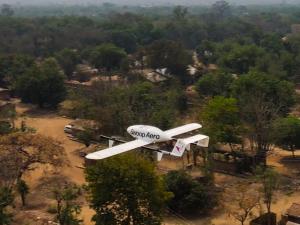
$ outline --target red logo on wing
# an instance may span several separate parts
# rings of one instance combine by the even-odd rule
[[[176,146],[177,151],[180,152],[180,147]]]

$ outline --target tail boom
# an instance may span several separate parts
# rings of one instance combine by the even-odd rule
[[[172,151],[173,152],[161,151],[159,152],[157,156],[158,156],[158,160],[159,162],[162,158],[163,154],[167,154],[170,155],[177,157],[182,157],[186,149],[189,150],[191,144],[195,144],[198,146],[204,147],[208,147],[209,143],[209,137],[205,135],[199,135],[201,134],[197,135],[183,139],[178,139]]]

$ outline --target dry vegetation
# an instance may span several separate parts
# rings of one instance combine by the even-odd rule
[[[20,199],[17,198],[15,211],[17,212],[15,219],[14,224],[45,224],[53,220],[53,214],[51,212],[54,202],[52,191],[56,186],[67,184],[74,184],[81,185],[85,183],[83,171],[78,167],[82,165],[83,159],[78,156],[77,150],[83,147],[83,145],[70,140],[63,131],[63,127],[71,121],[69,119],[58,116],[52,112],[40,112],[32,113],[29,106],[18,103],[17,111],[21,116],[16,124],[25,119],[26,125],[35,128],[37,132],[37,135],[29,134],[21,139],[18,134],[13,135],[13,143],[11,139],[3,138],[0,140],[2,144],[5,143],[12,147],[17,144],[21,144],[26,150],[29,146],[38,149],[49,148],[53,150],[52,154],[48,156],[52,159],[56,159],[57,154],[60,154],[66,163],[60,167],[54,167],[49,164],[34,164],[33,170],[25,172],[24,177],[30,188],[30,192],[28,196],[28,205],[22,209]],[[211,212],[210,217],[200,218],[180,218],[172,214],[166,216],[165,220],[165,224],[171,225],[188,223],[191,224],[204,225],[212,224],[217,225],[240,224],[238,221],[248,212],[247,220],[262,213],[264,209],[262,202],[258,203],[258,197],[257,195],[259,186],[252,180],[215,173],[215,182],[220,191],[222,204]],[[284,159],[290,156],[290,153],[279,149],[274,149],[270,155],[268,163],[286,177],[282,181],[281,189],[276,194],[276,200],[271,208],[279,215],[285,211],[292,203],[300,201],[300,193],[298,180],[300,175],[300,170],[299,163],[285,162]],[[163,161],[159,163],[160,171],[164,173],[168,170],[182,168],[183,164],[183,160],[175,160],[169,157],[165,157]],[[89,208],[83,194],[79,201],[82,207],[82,213],[80,217],[84,219],[84,225],[94,224],[89,222],[94,212]],[[191,173],[195,177],[202,173],[194,169]],[[249,193],[253,194],[253,198],[246,197],[245,193]],[[247,210],[252,207],[255,208],[251,214]],[[42,141],[36,142],[35,137],[39,137]],[[30,143],[28,146],[24,146],[23,142]],[[38,160],[45,160],[43,157]]]

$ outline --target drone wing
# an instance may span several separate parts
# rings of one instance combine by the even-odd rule
[[[151,143],[138,139],[133,141],[132,141],[122,144],[109,148],[92,153],[87,155],[86,158],[89,159],[98,160],[106,158],[123,153],[149,144]]]
[[[189,124],[178,127],[165,131],[166,134],[170,137],[176,136],[181,134],[189,132],[195,130],[200,129],[202,126],[200,124],[194,123],[190,123],[192,124]]]

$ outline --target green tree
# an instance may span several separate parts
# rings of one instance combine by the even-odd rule
[[[188,13],[188,9],[185,7],[180,6],[176,6],[173,10],[174,19],[177,21],[181,21],[185,19],[187,17]]]
[[[212,11],[217,17],[221,19],[225,17],[230,15],[231,13],[231,8],[228,2],[223,0],[218,0],[220,1],[216,1],[212,6]]]
[[[299,67],[300,57],[296,55],[290,53],[286,51],[282,51],[280,55],[280,61],[284,70],[287,74],[288,78],[292,80],[296,80],[297,76],[296,74],[299,74],[300,69]]]
[[[236,99],[232,98],[226,98],[221,96],[217,96],[209,101],[203,111],[201,115],[204,122],[207,133],[212,138],[213,142],[219,142],[229,144],[233,151],[233,144],[240,143],[241,141],[241,132],[242,128],[241,127],[240,114]]]
[[[279,116],[283,116],[287,114],[290,108],[295,103],[295,92],[293,86],[290,82],[280,80],[269,75],[259,72],[253,71],[248,74],[241,77],[233,82],[233,96],[237,99],[241,114],[241,117],[247,128],[247,134],[251,142],[253,150],[256,150],[256,155],[258,162],[266,163],[266,154],[270,149],[272,145],[271,134],[271,126],[273,121]]]
[[[24,206],[26,205],[26,196],[29,192],[29,188],[25,181],[21,179],[19,181],[18,179],[17,186],[17,190],[19,193],[21,197],[23,207]]]
[[[158,127],[163,130],[166,130],[170,128],[173,124],[176,117],[174,111],[174,109],[170,108],[166,108],[164,109],[158,110],[153,113],[151,117],[151,124]]]
[[[56,56],[55,56],[59,64],[62,68],[69,79],[71,77],[76,68],[76,66],[80,61],[80,57],[77,51],[78,50],[74,50],[65,48],[56,54]]]
[[[156,41],[147,48],[147,58],[149,66],[156,69],[160,68],[167,68],[171,73],[180,77],[183,81],[188,79],[187,74],[187,66],[192,63],[192,56],[188,50],[184,48],[184,46],[178,42],[171,41],[167,40],[160,40]]]
[[[274,194],[274,193],[279,187],[279,175],[274,169],[268,168],[258,167],[256,170],[256,177],[261,184],[262,185],[261,192],[263,195],[265,206],[266,204],[267,211],[269,215],[268,224],[270,225],[271,215],[270,216],[271,210],[271,206],[273,202]]]
[[[2,109],[0,111],[0,120],[3,120],[2,126],[3,124],[5,128],[6,127],[5,124],[7,121],[11,128],[11,130],[15,128],[15,121],[17,117],[17,114],[15,106],[12,104],[7,104],[6,106],[2,107]]]
[[[97,225],[105,224],[110,225],[122,224],[126,225],[133,224],[161,224],[161,218],[165,202],[169,198],[170,193],[166,192],[163,181],[156,173],[153,164],[140,156],[133,154],[127,154],[99,161],[93,166],[86,168],[86,178],[88,182],[88,189],[90,193],[91,207],[97,212],[93,219]]]
[[[286,79],[288,78],[287,73],[281,60],[277,55],[271,54],[264,54],[263,56],[258,59],[255,66],[255,70],[264,72],[272,75],[279,78],[280,79]]]
[[[21,98],[23,102],[38,104],[40,108],[46,105],[53,107],[55,107],[65,98],[66,90],[64,84],[64,77],[61,73],[58,65],[55,59],[50,58],[43,61],[41,65],[35,65],[28,69],[17,81],[16,89]]]
[[[285,118],[281,118],[275,121],[272,128],[273,132],[273,136],[275,144],[287,150],[292,152],[293,157],[295,157],[295,150],[300,148],[300,119],[296,117],[290,116],[289,116]]]
[[[90,62],[98,68],[104,68],[108,71],[116,70],[120,69],[121,64],[123,59],[127,57],[127,56],[126,52],[122,49],[110,43],[106,43],[108,44],[103,44],[97,47],[93,50],[91,51],[90,56]]]
[[[11,54],[7,55],[1,55],[0,58],[0,83],[3,85],[10,87],[13,89],[17,78],[23,74],[28,68],[29,67],[31,67],[34,62],[33,58],[27,55],[19,54]]]
[[[131,109],[136,117],[138,114],[142,121],[146,118],[150,118],[152,113],[153,113],[153,109],[157,103],[156,97],[153,92],[153,90],[154,86],[149,82],[145,82],[141,83],[138,83],[133,85],[131,89],[129,89],[129,104],[131,105]]]
[[[167,174],[165,178],[168,191],[172,192],[174,196],[170,200],[168,204],[170,208],[178,212],[183,213],[187,213],[189,214],[199,212],[206,212],[214,207],[217,203],[217,197],[211,185],[198,183],[198,182],[192,179],[192,177],[183,171],[172,171]]]
[[[231,91],[230,88],[234,79],[232,75],[222,71],[216,71],[218,72],[210,73],[206,74],[200,78],[196,84],[197,91],[202,95],[209,96],[214,96],[218,95],[229,96]]]
[[[257,61],[263,56],[264,52],[265,51],[261,48],[254,45],[240,45],[234,44],[232,49],[227,52],[223,52],[225,53],[219,58],[219,63],[224,67],[230,70],[234,73],[241,74],[248,73],[250,69],[250,68],[255,66]]]
[[[128,53],[134,53],[137,47],[137,42],[135,33],[131,30],[114,30],[111,34],[111,39],[113,43],[114,44],[119,47],[123,49]]]
[[[8,206],[10,206],[13,202],[14,198],[11,189],[6,187],[0,186],[0,225],[9,225],[11,222],[12,215],[6,211]]]
[[[280,53],[284,48],[284,46],[280,36],[277,34],[266,34],[262,39],[260,42],[260,46],[264,47],[267,51],[271,53],[280,54]]]
[[[81,191],[79,187],[75,186],[67,186],[63,188],[58,188],[53,191],[54,199],[56,200],[56,204],[57,208],[56,207],[57,215],[57,221],[58,221],[60,225],[78,225],[82,224],[82,220],[78,219],[78,217],[81,212],[81,208],[78,202],[76,202],[77,198],[81,195]]]
[[[210,41],[206,40],[202,40],[200,45],[198,46],[197,46],[196,50],[201,61],[206,65],[210,63],[215,63],[217,58],[216,54],[215,54],[217,46],[217,43]]]
[[[91,112],[89,118],[96,120],[99,124],[102,131],[108,134],[124,134],[124,128],[135,122],[143,124],[152,124],[163,129],[169,129],[173,124],[178,113],[185,112],[187,107],[185,94],[180,85],[174,84],[168,84],[154,85],[149,82],[137,82],[126,87],[118,87],[112,88],[107,83],[99,82],[95,82],[91,89],[93,94],[87,100],[85,95],[81,95],[82,100],[79,102],[90,103],[83,105],[86,111]],[[73,101],[78,101],[80,97],[75,97]],[[111,123],[112,119],[116,123]]]
[[[86,147],[89,147],[94,137],[94,132],[90,129],[87,128],[85,129],[84,130],[79,132],[75,135],[78,140],[84,144],[85,144]]]

